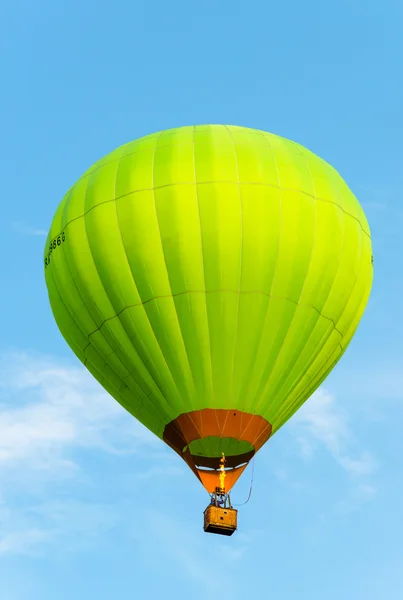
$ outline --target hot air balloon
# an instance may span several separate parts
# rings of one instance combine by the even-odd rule
[[[55,214],[46,243],[44,260],[47,289],[54,318],[68,345],[101,385],[131,414],[180,455],[213,498],[212,507],[220,511],[216,496],[221,494],[225,499],[253,456],[317,389],[344,353],[357,328],[369,297],[373,274],[370,230],[363,210],[345,182],[330,165],[297,143],[263,131],[234,126],[208,125],[167,130],[127,143],[94,164],[65,195]],[[232,514],[229,533],[237,527]]]

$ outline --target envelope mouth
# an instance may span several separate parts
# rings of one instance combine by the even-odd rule
[[[167,425],[164,431],[163,440],[182,457],[210,493],[219,485],[220,463],[223,453],[225,457],[226,490],[231,489],[253,456],[270,437],[272,430],[271,424],[260,416],[233,409],[204,409],[182,414]]]

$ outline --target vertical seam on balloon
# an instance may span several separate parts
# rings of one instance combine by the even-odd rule
[[[361,247],[360,258],[356,276],[355,281],[350,294],[350,300],[353,295],[358,283],[360,275],[362,272],[362,268],[364,256],[364,252],[363,235],[360,230]],[[357,311],[353,317],[345,328],[344,333],[342,333],[342,338],[339,344],[343,353],[343,348],[342,343],[345,336],[355,319],[357,314]],[[349,305],[349,301],[347,301],[343,311],[340,316],[337,323],[338,324],[343,317]],[[358,304],[360,307],[362,300]],[[358,328],[358,322],[357,325]]]
[[[90,254],[96,272],[97,272],[100,283],[104,290],[105,296],[107,297],[110,304],[116,312],[116,308],[109,295],[100,273],[93,254],[89,236],[88,235],[87,224],[84,216],[84,227]],[[104,365],[111,369],[111,371],[115,373],[117,377],[124,385],[122,390],[128,387],[124,377],[123,379],[115,370],[111,363],[107,359],[107,357],[102,357],[94,345],[94,349],[105,361]],[[113,353],[120,362],[130,376],[130,371],[116,353],[116,350],[105,337],[103,333],[99,330],[106,343],[111,347]],[[88,186],[91,179],[91,175],[88,179],[84,195],[84,208],[86,204],[88,191]],[[111,336],[113,339],[115,344],[122,350],[121,345],[112,331],[110,331]],[[139,389],[140,388],[145,396],[147,396],[146,392],[138,382]],[[88,343],[85,350],[92,344],[89,339],[89,335],[87,334]],[[120,158],[116,167],[117,170],[120,160]],[[120,389],[116,391],[120,394],[121,390]],[[141,402],[144,400],[141,397]]]
[[[372,282],[370,278],[363,286],[363,292],[355,318],[356,319],[358,318],[356,326],[353,331],[355,332],[359,324],[368,302],[372,286]],[[347,342],[345,347],[343,344],[344,340],[347,336],[348,330],[346,330],[346,334],[343,337],[340,343],[342,347],[344,352],[352,340],[352,335]],[[354,321],[352,321],[349,326],[350,329]]]
[[[93,256],[88,234],[87,226],[85,218],[86,211],[85,209],[89,184],[92,176],[92,172],[88,178],[87,183],[84,194],[84,214],[83,223],[85,231],[86,240],[88,245],[89,251],[95,271],[96,271],[101,284],[104,289],[106,298],[107,297],[110,304],[116,313],[116,310],[107,293],[100,277],[98,269]],[[88,332],[86,336],[88,340],[87,349],[89,345],[92,345],[89,339],[89,335]],[[105,340],[107,344],[111,347],[112,351],[114,350],[110,343],[106,340]],[[101,312],[98,308],[98,312],[101,313]],[[95,302],[93,303],[97,306]]]
[[[68,257],[68,253],[66,249],[61,254],[63,258],[72,282],[91,320],[95,322],[81,294],[77,284],[72,274]],[[72,320],[82,334],[84,339],[88,339],[88,334],[84,332],[78,324],[77,320],[74,315],[63,300],[56,283],[54,270],[52,270],[51,276],[52,276],[55,287],[59,295],[61,300]],[[86,351],[90,343],[89,343],[81,350],[84,358],[83,362],[85,366],[89,361],[95,370],[100,371],[88,358],[86,355]],[[108,364],[109,368],[114,372],[118,379],[124,383],[122,379],[112,366]],[[62,217],[62,221],[67,209],[68,203],[66,202]],[[94,350],[97,352],[101,359],[103,358],[94,346]],[[117,394],[120,394],[120,389],[115,388]],[[87,186],[88,187],[89,180],[88,179]],[[85,195],[84,197],[84,203],[85,201]],[[107,364],[105,360],[105,365]]]
[[[88,235],[87,224],[84,216],[84,226],[88,245],[93,264],[98,276],[100,283],[104,290],[105,295],[116,312],[116,308],[113,301],[109,295],[106,287],[102,278],[93,254],[89,236]],[[114,341],[116,345],[115,348],[113,348],[107,339],[101,331],[100,332],[102,336],[108,344],[112,349],[112,350],[116,355],[116,346],[118,346],[122,352],[122,348],[114,333],[110,330],[109,332]],[[117,355],[116,356],[117,358],[122,364],[128,373],[131,374],[130,371]],[[145,397],[149,397],[147,393],[138,382],[137,382]],[[119,320],[121,324],[123,329],[130,340],[128,333],[122,322]],[[111,370],[115,372],[115,371],[111,364],[106,361],[106,363]],[[84,204],[85,206],[88,187],[88,184],[87,186],[84,199]],[[124,383],[126,382],[116,373],[117,377]],[[120,160],[120,158],[116,167],[115,176],[117,171]],[[140,404],[143,404],[143,398],[140,398]],[[91,341],[89,341],[88,346],[91,345]]]
[[[75,324],[82,335],[84,339],[86,339],[86,335],[77,324],[71,312],[64,301],[62,296],[56,283],[55,277],[52,269],[50,269],[49,277],[52,279],[53,283],[56,293],[60,300],[60,302],[64,307],[71,320],[72,323]],[[79,345],[74,342],[74,338],[70,335],[69,330],[71,328],[68,328],[67,333],[67,337],[71,339],[74,345],[76,345],[82,354],[85,360],[85,352],[84,354],[85,348],[81,349]],[[65,340],[69,343],[67,339]]]
[[[136,354],[140,364],[148,375],[151,381],[155,386],[165,403],[168,414],[163,410],[167,420],[173,416],[169,413],[170,405],[164,393],[150,371],[147,367],[138,349],[137,344],[133,341],[132,337],[127,330],[123,322],[119,319],[120,324],[127,337],[128,342],[132,345]],[[127,265],[133,281],[133,284],[140,298],[140,296],[134,276],[132,271],[124,242],[120,225],[119,216],[116,200],[116,188],[119,169],[121,160],[126,157],[123,150],[117,164],[115,174],[114,188],[116,221],[122,245],[123,252],[126,258]],[[149,405],[149,409],[153,410],[153,404],[151,398],[154,394],[154,391],[150,385],[150,391],[142,400],[142,404],[145,408]],[[142,389],[136,378],[128,367],[125,365],[132,378],[136,381],[137,385]],[[163,429],[165,424],[159,419],[161,429]],[[133,323],[133,321],[129,312],[129,320]],[[133,330],[136,331],[136,327],[133,325]],[[149,385],[147,380],[145,385]],[[124,355],[123,348],[121,353]]]
[[[66,265],[73,282],[82,301],[85,307],[91,318],[97,326],[97,321],[92,317],[91,312],[88,307],[81,295],[78,285],[73,276],[71,266],[75,266],[75,260],[71,263],[70,263],[68,250],[69,246],[68,245],[63,248],[63,256],[65,257]],[[86,183],[84,194],[84,212],[85,210],[85,201],[87,192],[91,177],[89,177]],[[67,202],[65,208],[63,212],[63,221],[67,211]],[[101,312],[98,308],[96,304],[95,304],[98,313],[101,314]],[[88,334],[85,336],[88,337]]]
[[[68,247],[64,247],[62,254],[65,264],[71,280],[91,320],[96,324],[96,322],[93,318],[80,292],[76,281],[73,276],[69,259]],[[56,289],[72,321],[83,336],[84,339],[88,340],[88,334],[80,327],[76,318],[75,317],[75,312],[70,309],[64,301],[56,283],[56,278],[53,268],[51,274]],[[90,344],[89,341],[81,351],[84,358],[83,363],[85,366],[88,362],[92,363],[86,355],[86,351]],[[62,222],[67,210],[68,202],[66,201],[62,217]],[[94,346],[94,349],[99,355],[102,359],[102,357]],[[112,369],[114,372],[120,380],[120,376]],[[87,180],[87,186],[88,188],[89,179]],[[97,368],[94,364],[92,368]],[[69,195],[72,196],[72,190]]]
[[[87,198],[88,188],[90,181],[92,177],[92,172],[87,181],[87,185],[85,189],[84,196],[84,217],[83,222],[89,251],[92,261],[94,268],[97,273],[100,283],[104,290],[105,295],[113,309],[114,309],[116,313],[116,308],[109,295],[104,284],[102,279],[97,265],[93,254],[89,236],[88,235],[87,225],[85,217],[87,213],[85,209]],[[115,349],[113,347],[105,337],[102,332],[100,332],[102,336],[105,340],[107,344],[111,347],[113,353],[115,353]],[[117,346],[121,346],[114,335],[111,331],[111,336],[114,340]],[[92,344],[89,338],[89,334],[87,334],[88,343],[86,347],[87,349]],[[95,346],[92,347],[98,352]],[[126,369],[129,373],[129,370],[123,365]],[[106,360],[106,364],[110,365]],[[119,379],[121,377],[118,375]]]
[[[297,305],[294,312],[284,339],[271,370],[271,373],[273,373],[291,330],[294,321],[298,312],[298,307],[304,291],[306,287],[312,265],[317,236],[317,212],[316,191],[314,179],[310,167],[309,162],[306,156],[299,152],[300,155],[305,159],[307,168],[311,181],[313,190],[314,202],[314,238],[312,242],[309,261],[308,263],[304,282],[297,300],[296,301]],[[299,353],[295,358],[291,366],[287,364],[287,370],[289,373],[287,380],[297,362],[299,357],[304,351],[311,337],[319,319],[319,314],[310,334],[304,343]],[[272,402],[265,406],[262,410],[271,411],[275,411],[280,401],[275,402],[274,397]],[[259,406],[264,406],[264,396],[271,381],[268,380],[263,389]],[[285,381],[278,387],[277,385],[277,395],[284,386],[286,382]]]
[[[263,332],[268,317],[274,283],[278,266],[281,243],[281,236],[283,220],[283,204],[282,191],[279,173],[278,166],[274,150],[268,138],[262,133],[262,136],[269,147],[273,160],[277,176],[279,195],[279,233],[276,257],[273,272],[269,294],[269,298],[263,323],[262,332]],[[248,385],[245,391],[245,400],[246,402],[255,373],[255,369],[254,367]],[[262,347],[263,339],[263,335],[262,335],[256,354],[256,358],[259,356]],[[257,414],[256,409],[256,404],[252,401],[253,409],[250,414]],[[260,386],[260,384],[263,374],[258,379],[258,385],[255,394],[256,394]],[[257,364],[257,360],[255,359],[255,365]],[[258,378],[258,373],[255,374]]]
[[[323,334],[321,341],[317,346],[314,353],[312,355],[306,365],[305,374],[299,380],[295,381],[288,392],[288,395],[291,396],[295,389],[306,377],[306,373],[312,366],[319,356],[324,347],[329,340],[331,333],[328,335]],[[301,395],[306,394],[306,391],[312,387],[312,382],[315,381],[315,374],[313,374],[311,378],[309,378],[307,383],[298,395],[296,400],[295,398],[288,406],[287,411],[291,413],[290,416],[298,409],[307,398],[302,401],[297,408],[293,408],[296,404],[300,402]],[[326,359],[319,371],[320,374],[325,366],[334,354],[334,353],[339,345],[341,349],[341,343],[339,342],[328,359]],[[333,326],[333,331],[339,335],[342,341],[343,335],[337,328]],[[313,333],[312,330],[309,340]]]
[[[198,189],[196,154],[196,143],[195,136],[196,128],[194,125],[193,130],[193,142],[192,147],[193,153],[194,171],[195,187],[197,207],[199,223],[200,237],[200,246],[201,252],[203,273],[206,319],[208,340],[209,344],[209,356],[211,380],[211,385],[213,400],[213,407],[215,403],[215,397],[214,378],[212,358],[211,336],[210,327],[209,312],[207,304],[206,286],[206,282],[205,259],[203,245],[203,234],[200,209],[200,205]],[[202,413],[200,425],[202,431],[203,427],[202,420]]]
[[[356,278],[351,292],[350,297],[354,294],[362,269],[363,262],[364,256],[364,250],[363,231],[361,227],[359,231],[360,236],[361,246],[359,265],[358,265]],[[347,302],[344,309],[337,322],[337,325],[343,317],[346,310],[349,302]],[[345,330],[347,332],[349,328],[354,320],[355,316]],[[344,337],[344,333],[340,345],[342,348],[341,344]],[[341,191],[341,195],[343,199],[343,196]]]
[[[156,141],[152,161],[152,191],[156,221],[159,236],[162,255],[164,261],[169,288],[172,296],[172,291],[168,266],[166,260],[163,242],[162,241],[161,231],[159,221],[156,199],[154,185],[156,150],[157,152],[158,142],[161,136],[161,134]],[[176,316],[177,324],[180,335],[187,360],[188,367],[194,389],[194,393],[196,393],[196,387],[193,373],[190,364],[190,362],[178,314],[174,298],[172,298],[172,302]],[[187,406],[186,405],[177,385],[176,385],[183,407]],[[189,404],[193,405],[187,393]],[[186,390],[188,393],[188,382],[186,382]],[[168,367],[167,358],[166,360],[167,364]]]
[[[212,408],[214,418],[215,418],[217,425],[218,430],[219,432],[220,428],[217,410],[215,404]],[[220,284],[222,284],[222,274],[221,263],[219,259],[217,259],[217,260],[219,271]],[[221,441],[220,439],[219,446],[221,450]],[[212,129],[210,125],[210,132],[211,130]],[[219,246],[218,244],[218,248],[219,250]],[[215,180],[214,183],[216,183]]]
[[[308,383],[297,397],[291,408],[293,409],[282,413],[276,420],[276,425],[273,429],[273,434],[281,428],[296,412],[308,398],[312,396],[315,391],[316,391],[326,378],[327,376],[341,357],[343,353],[342,349],[336,359],[333,358],[335,354],[341,347],[339,343],[337,346],[320,370],[310,379]],[[311,390],[314,389],[307,395],[307,390]],[[327,365],[331,363],[329,367]]]
[[[316,239],[317,211],[316,200],[316,191],[313,178],[308,161],[306,161],[313,188],[314,196],[314,214],[315,218],[314,227],[314,239],[312,242],[310,256],[304,282],[297,300],[296,301],[296,306],[291,319],[287,330],[274,362],[270,371],[270,376],[274,373],[280,357],[283,350],[289,337],[293,324],[298,313],[298,304],[301,298],[307,282],[313,258]],[[276,405],[278,405],[278,400],[276,403],[274,398],[264,407],[265,401],[265,395],[270,383],[270,377],[269,377],[261,392],[259,401],[257,403],[256,410],[260,410],[260,406],[264,411],[264,408],[268,411],[271,410],[275,410]],[[301,352],[303,351],[306,346],[307,340],[306,340]]]
[[[333,288],[340,266],[342,254],[343,254],[345,237],[345,216],[347,215],[353,218],[359,223],[360,227],[361,234],[365,234],[371,239],[370,235],[364,230],[362,225],[359,219],[355,216],[348,212],[345,208],[344,198],[343,193],[340,187],[340,177],[338,173],[334,170],[332,166],[325,162],[327,168],[331,170],[334,175],[334,180],[335,186],[337,186],[339,190],[339,194],[341,205],[340,205],[335,202],[332,203],[336,206],[340,206],[342,210],[343,214],[343,241],[342,252],[341,250],[338,266],[336,270],[336,276],[331,287],[329,292],[323,304],[322,308],[324,308]],[[306,155],[307,150],[294,142],[292,144],[297,146],[302,154],[308,159]],[[335,328],[337,331],[337,322],[335,322]],[[353,290],[355,286],[354,283]]]
[[[345,351],[352,340],[352,338],[358,326],[365,309],[367,303],[370,295],[372,281],[370,279],[369,283],[364,284],[360,302],[359,302],[357,311],[356,312],[354,318],[350,323],[346,329],[346,331],[341,340],[340,345],[344,354],[344,350]],[[348,333],[354,322],[354,321],[358,316],[358,319],[353,331],[353,333],[350,337],[345,346],[342,345]]]
[[[322,365],[308,380],[306,384],[293,402],[289,404],[288,408],[281,412],[278,417],[277,421],[281,422],[285,418],[284,422],[294,414],[313,392],[312,390],[307,395],[307,390],[311,390],[315,383],[316,380],[321,378],[321,373],[325,372],[327,375],[330,371],[327,369],[327,365],[331,360],[338,348],[339,348],[343,351],[341,343],[343,336],[339,330],[333,327],[333,332],[337,333],[341,339],[334,348],[329,356]],[[291,395],[295,389],[306,377],[306,373],[312,366],[317,359],[323,348],[329,340],[331,334],[327,336],[323,334],[321,342],[307,365],[306,371],[304,377],[298,381],[295,382],[289,391],[289,395]],[[325,379],[324,375],[321,382]],[[337,360],[333,363],[336,364]],[[301,402],[301,397],[303,398]],[[286,415],[288,413],[288,418]]]
[[[343,210],[342,245],[334,278],[327,295],[323,303],[322,309],[323,309],[331,296],[333,290],[339,273],[345,246],[345,220],[346,216]],[[315,362],[326,343],[329,339],[329,336],[316,350],[307,365],[302,381],[306,376],[307,371],[311,368],[313,363]],[[303,390],[289,406],[288,411],[298,403],[300,402],[300,399],[312,385],[312,383],[316,379],[314,374],[308,381],[306,386],[304,386]],[[334,330],[338,332],[342,339],[343,335],[337,328],[337,322],[334,322]],[[331,353],[331,357],[326,360],[319,372],[323,369],[335,352],[335,350]],[[297,382],[291,389],[295,388],[298,383]],[[303,400],[295,410],[305,401]],[[341,347],[340,342],[338,345]]]
[[[182,323],[179,315],[177,306],[175,301],[176,295],[173,294],[171,283],[171,279],[167,261],[166,262],[165,249],[162,240],[161,232],[159,223],[159,219],[155,194],[155,190],[154,179],[153,180],[153,190],[154,204],[158,228],[161,244],[162,252],[164,259],[165,266],[170,289],[172,296],[172,301],[176,316],[178,327],[182,341],[188,365],[189,371],[194,388],[193,392],[197,401],[198,397],[198,390],[193,372],[182,326]],[[188,284],[186,270],[182,270],[185,282],[185,287],[188,288]],[[154,163],[153,165],[153,178],[154,176]],[[189,307],[191,306],[188,297]],[[192,409],[195,409],[194,405]],[[155,161],[155,154],[154,159]]]
[[[296,379],[287,392],[287,397],[290,398],[296,389],[306,378],[306,374],[320,355],[323,348],[329,340],[333,332],[337,333],[342,338],[340,332],[333,327],[329,333],[323,333],[315,351],[310,358],[308,362],[304,373],[301,377]],[[294,410],[297,400],[294,399],[293,401],[284,406],[280,412],[277,420],[281,418],[284,415],[288,413],[292,416],[305,400]],[[317,374],[322,372],[322,370],[329,360],[329,358],[325,358],[319,370],[314,373],[297,397],[299,399],[311,386],[311,382],[316,378]],[[337,343],[330,356],[332,356],[340,343]],[[276,423],[276,418],[272,420]]]
[[[80,291],[74,278],[70,267],[70,263],[68,259],[68,248],[69,247],[65,246],[60,254],[61,260],[63,259],[67,269],[67,271],[75,289],[76,289],[78,297],[79,297],[91,321],[93,321],[96,326],[97,324],[82,297]],[[67,307],[67,303],[65,305],[68,311],[72,318],[72,321],[77,325],[78,329],[82,332],[85,339],[88,339],[88,334],[78,325],[78,321],[75,315],[75,310],[71,307]],[[62,216],[62,222],[67,211],[68,201],[66,201]],[[58,289],[60,287],[56,284],[56,280],[57,268],[55,272],[52,273],[55,285]],[[84,355],[87,346],[82,350]],[[60,283],[62,280],[57,278]],[[60,291],[60,295],[62,298],[62,294]],[[72,191],[70,195],[72,195]]]
[[[134,343],[130,334],[122,321],[118,319],[126,335],[128,340],[132,345],[138,358],[140,364],[141,364],[158,391],[165,402],[168,413],[167,415],[163,409],[163,412],[167,419],[171,418],[170,410],[171,406],[163,391],[147,367],[141,355],[138,350],[137,344]],[[131,267],[124,242],[120,225],[119,216],[117,208],[116,195],[116,190],[119,167],[122,159],[125,158],[124,151],[122,153],[118,160],[115,172],[114,189],[115,202],[114,202],[117,226],[122,246],[123,252],[125,256],[128,269],[131,275],[133,284],[140,298],[141,298]],[[150,394],[146,394],[146,399],[142,399],[143,406],[145,407],[145,401],[152,411],[154,407],[151,398],[153,395],[153,390],[151,386]],[[142,390],[141,386],[128,367],[126,367],[128,371]],[[160,418],[161,428],[163,429],[164,424]],[[132,319],[129,312],[129,320],[133,323]],[[137,330],[136,329],[133,324],[133,330]],[[121,353],[124,355],[123,348]]]
[[[325,364],[322,368],[317,375],[317,377],[313,379],[311,383],[311,387],[314,386],[315,390],[318,388],[321,383],[325,380],[327,376],[344,353],[344,352],[340,342],[329,357]],[[335,359],[334,357],[337,353],[340,347],[340,352]]]
[[[96,379],[109,395],[110,395],[126,410],[131,414],[127,403],[125,399],[122,394],[125,389],[130,389],[126,383],[123,387],[117,388],[112,384],[107,381],[100,368],[99,368],[93,363],[86,358],[84,364],[92,376]],[[144,424],[145,419],[137,413],[135,417]],[[113,371],[108,362],[105,359],[104,362],[103,367],[109,367]],[[91,369],[97,374],[95,374],[87,367],[87,363],[91,364]],[[99,354],[100,358],[103,357]],[[96,353],[98,351],[95,349]]]
[[[235,365],[239,335],[239,317],[241,296],[240,296],[242,280],[243,257],[244,237],[244,232],[242,197],[240,179],[238,159],[236,151],[235,141],[234,140],[231,131],[226,125],[225,127],[230,138],[234,154],[238,184],[237,186],[238,190],[240,217],[240,257],[239,255],[240,264],[239,268],[237,310],[236,325],[236,330],[234,344],[234,349],[231,379],[229,394],[229,403],[233,405],[233,392],[235,372]]]
[[[345,219],[347,214],[343,211],[343,215],[342,240],[342,245],[338,263],[333,281],[331,285],[328,293],[323,303],[322,308],[323,309],[325,308],[326,304],[331,296],[339,273],[345,246],[345,237],[346,223]],[[334,319],[333,321],[335,325],[335,329],[337,329],[337,323]],[[341,201],[343,202],[343,198]]]

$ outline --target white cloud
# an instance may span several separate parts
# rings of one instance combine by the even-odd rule
[[[359,476],[364,475],[368,475],[372,474],[375,468],[375,462],[373,458],[369,453],[364,451],[360,453],[360,458],[353,458],[346,455],[338,457],[339,462],[347,472],[348,471],[350,474]]]
[[[343,383],[349,391],[349,395],[362,402],[365,398],[365,406],[370,401],[371,410],[376,410],[377,405],[379,407],[376,419],[378,421],[387,418],[384,408],[384,400],[400,401],[395,406],[396,410],[400,406],[403,399],[403,356],[402,352],[397,352],[393,357],[388,364],[381,362],[377,356],[377,363],[368,365],[365,371],[360,371],[346,372],[343,378]]]
[[[217,589],[225,590],[225,594],[235,600],[244,596],[236,587],[236,570],[240,568],[239,562],[248,550],[249,543],[253,542],[252,536],[237,532],[233,537],[229,538],[207,534],[200,535],[201,528],[196,530],[193,523],[175,519],[172,515],[153,510],[146,510],[144,514],[147,531],[152,533],[153,545],[153,553],[155,553],[154,545],[156,541],[160,552],[166,552],[166,558],[175,563],[188,580],[193,583],[198,591],[197,595],[192,591],[190,595],[194,598],[207,598],[217,594]]]
[[[64,550],[76,550],[90,546],[102,537],[104,533],[113,527],[118,517],[111,506],[94,503],[84,503],[73,499],[67,500],[55,500],[47,501],[29,506],[7,506],[4,502],[0,509],[0,556],[6,554],[31,555],[39,555],[47,548],[62,538]]]
[[[21,235],[31,236],[38,237],[46,237],[47,235],[47,231],[43,229],[34,227],[17,222],[17,223],[12,224],[15,231]]]
[[[324,446],[338,463],[352,476],[359,476],[370,475],[374,470],[376,465],[372,456],[367,452],[358,452],[358,455],[351,455],[351,448],[356,443],[349,427],[347,414],[335,401],[334,397],[324,390],[318,390],[301,408],[293,418],[292,424],[297,434],[297,440],[300,446],[303,456],[308,457],[313,455],[318,445]]]
[[[62,536],[64,548],[97,539],[109,528],[113,527],[119,511],[112,500],[98,503],[97,494],[87,497],[88,502],[80,500],[80,491],[93,485],[91,472],[87,471],[84,459],[85,453],[108,453],[112,461],[115,454],[138,455],[136,467],[130,466],[130,473],[119,473],[119,484],[136,494],[139,486],[156,478],[185,476],[186,469],[181,462],[174,462],[173,452],[132,417],[102,389],[82,367],[65,365],[51,358],[15,353],[0,356],[0,554],[32,554],[47,548]],[[326,448],[337,462],[358,481],[356,495],[358,500],[369,499],[376,493],[373,486],[363,479],[373,472],[374,462],[369,453],[351,452],[354,443],[347,416],[328,393],[319,390],[298,412],[292,421],[304,456],[313,455],[319,445]],[[208,549],[207,540],[195,542],[190,553],[186,529],[162,515],[151,515],[153,538],[170,548],[173,557],[196,583],[203,586],[205,569],[211,568],[210,561],[200,559]],[[230,565],[236,564],[247,551],[249,540],[238,533],[227,555]],[[207,583],[203,593],[208,594],[213,592]],[[286,478],[288,474],[280,471],[277,477]]]
[[[110,452],[134,452],[141,446],[158,446],[159,440],[132,417],[109,396],[101,388],[84,369],[75,367],[64,367],[48,359],[37,358],[24,354],[16,354],[3,357],[0,361],[0,466],[46,470],[61,470],[66,473],[77,468],[71,450],[78,448],[99,449]]]
[[[0,537],[0,555],[11,554],[34,554],[38,546],[41,545],[51,537],[51,532],[37,529],[26,529],[28,530],[14,531],[7,533],[2,537]]]
[[[363,500],[365,501],[372,500],[375,495],[377,494],[377,490],[373,485],[365,484],[359,484],[361,485],[357,486],[356,493],[356,498],[359,500]]]
[[[35,357],[27,354],[15,353],[0,356],[0,554],[30,554],[39,552],[61,536],[66,544],[70,538],[75,547],[84,539],[88,541],[113,524],[115,512],[111,505],[77,501],[84,486],[91,486],[91,472],[85,471],[85,452],[131,455],[138,454],[142,463],[145,457],[154,462],[160,465],[172,458],[171,453],[165,452],[163,443],[130,415],[93,380],[83,367],[66,366],[50,358]],[[180,470],[168,465],[168,476],[177,475]],[[160,475],[166,474],[162,467],[155,467]]]
[[[156,477],[162,477],[181,476],[185,475],[185,468],[184,463],[180,463],[177,465],[165,466],[167,465],[159,465],[153,466],[149,469],[147,471],[143,471],[136,474],[135,477],[140,480],[145,480],[152,479]]]

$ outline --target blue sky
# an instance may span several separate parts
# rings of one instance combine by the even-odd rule
[[[183,1],[14,0],[1,6],[0,62],[2,75],[0,164],[1,168],[0,256],[2,280],[0,346],[0,600],[44,600],[181,597],[199,600],[224,590],[232,600],[255,596],[310,600],[403,599],[403,435],[403,391],[402,306],[403,227],[402,187],[403,87],[401,75],[403,5],[397,0],[343,0],[331,4],[316,0],[273,3],[260,0]],[[48,304],[42,266],[42,246],[55,209],[67,189],[94,161],[126,141],[158,130],[181,125],[220,122],[260,128],[299,141],[334,165],[355,192],[366,211],[373,235],[375,279],[368,309],[349,351],[316,395],[265,447],[256,458],[252,499],[239,512],[239,532],[230,539],[205,535],[201,529],[206,497],[200,484],[175,455],[120,408],[83,370],[57,331]],[[247,498],[251,476],[250,467],[232,495],[235,503]]]

